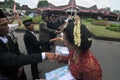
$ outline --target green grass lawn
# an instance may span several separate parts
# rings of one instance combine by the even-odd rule
[[[120,32],[111,31],[106,29],[106,26],[103,26],[93,25],[89,22],[85,22],[87,21],[83,20],[82,23],[85,24],[90,31],[97,36],[109,37],[114,38],[120,38]]]

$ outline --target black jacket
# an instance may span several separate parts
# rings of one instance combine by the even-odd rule
[[[48,44],[48,42],[40,41],[37,40],[36,36],[29,31],[26,31],[24,35],[24,41],[28,54],[33,54],[42,52],[41,51],[40,46],[43,45]]]
[[[3,43],[0,39],[0,75],[4,75],[10,78],[12,79],[10,80],[17,80],[17,72],[19,67],[25,65],[35,63],[41,62],[42,61],[42,57],[40,52],[39,54],[25,55],[25,56],[20,54],[20,52],[18,48],[18,45],[12,41],[10,37],[8,36],[7,35],[8,42],[7,44]]]
[[[39,38],[40,41],[49,41],[50,40],[50,36],[51,32],[53,34],[55,34],[55,30],[54,29],[50,29],[47,25],[48,24],[44,21],[41,21],[39,25],[40,29]]]

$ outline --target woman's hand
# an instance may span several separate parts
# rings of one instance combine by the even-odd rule
[[[58,37],[56,38],[50,39],[50,42],[61,41],[63,41],[63,38],[62,37]]]

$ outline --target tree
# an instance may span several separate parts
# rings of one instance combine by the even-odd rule
[[[14,0],[5,0],[4,3],[4,8],[8,8],[12,9],[14,5]]]
[[[46,0],[40,0],[37,5],[38,9],[39,8],[43,7],[48,6],[48,1]]]
[[[5,0],[4,2],[3,9],[10,8],[8,9],[13,9],[14,5],[14,2],[16,1],[12,0]],[[16,8],[19,9],[21,8],[19,4],[20,3],[16,3]]]
[[[21,7],[19,3],[16,3],[16,7],[17,9],[21,9]]]

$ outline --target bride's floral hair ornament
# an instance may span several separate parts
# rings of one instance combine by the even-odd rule
[[[74,23],[74,28],[73,32],[74,38],[74,44],[79,47],[80,45],[81,47],[81,26],[80,17],[77,15],[75,15],[74,18],[75,22]]]
[[[72,44],[80,48],[82,49],[80,50],[84,50],[84,51],[89,49],[91,46],[92,41],[92,37],[90,32],[87,28],[86,25],[82,24],[81,23],[80,17],[77,15],[75,15],[74,17],[74,21],[73,19],[69,20],[67,25],[65,29],[64,27],[63,33],[65,33],[65,36],[69,43],[70,44]]]

